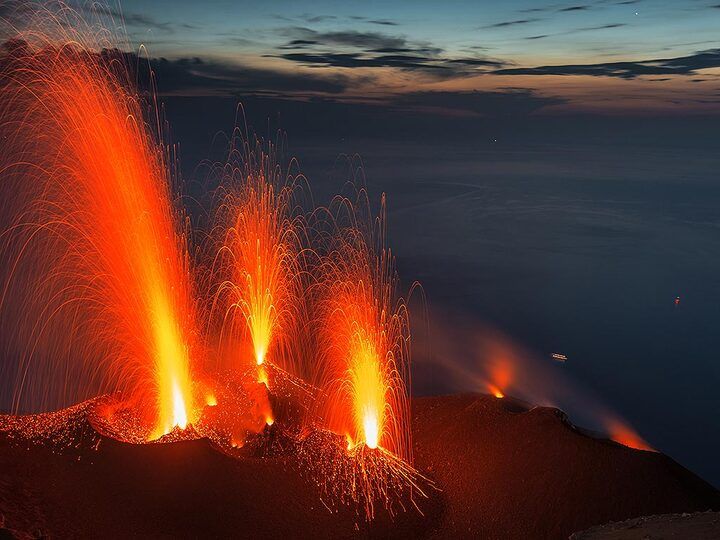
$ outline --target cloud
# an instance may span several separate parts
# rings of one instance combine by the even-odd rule
[[[598,30],[605,29],[617,28],[627,26],[627,24],[623,23],[609,23],[603,25],[586,27],[578,28],[573,32],[581,32]]]
[[[349,86],[351,82],[350,78],[341,74],[299,74],[247,66],[242,64],[204,58],[194,57],[173,59],[161,58],[140,58],[135,52],[127,52],[114,49],[103,49],[97,53],[101,59],[108,63],[119,61],[135,72],[139,87],[145,89],[150,87],[150,72],[153,72],[159,95],[228,96],[257,93],[282,94],[307,94],[318,93],[334,95],[344,92]],[[9,52],[25,42],[15,40],[3,42],[2,48]],[[11,58],[11,55],[0,55],[0,67]]]
[[[500,22],[485,26],[479,27],[479,29],[483,29],[502,28],[513,26],[528,24],[540,21],[542,19],[536,18],[529,18],[523,19],[512,20]]]
[[[633,79],[640,76],[685,75],[694,74],[697,70],[720,67],[720,49],[712,49],[677,58],[647,60],[632,62],[614,62],[590,64],[560,65],[517,68],[506,68],[495,70],[493,74],[504,75],[581,75],[614,77],[626,79]]]
[[[349,68],[374,67],[393,67],[405,69],[442,69],[443,66],[436,65],[429,63],[425,57],[405,55],[392,55],[392,54],[369,57],[364,56],[359,53],[288,53],[279,56],[282,58],[307,65],[316,65]]]
[[[314,23],[323,22],[330,20],[336,20],[338,16],[330,15],[314,15],[303,14],[300,18],[305,21],[310,23]]]
[[[399,23],[388,19],[371,19],[364,16],[352,15],[348,18],[355,21],[361,21],[370,24],[385,26],[399,26]]]
[[[555,4],[544,6],[518,10],[519,13],[546,13],[550,12],[561,13],[569,13],[581,11],[586,11],[594,9],[595,6],[591,5],[577,5],[563,6]],[[617,2],[610,2],[617,5],[635,4],[642,0],[624,0]],[[600,0],[597,4],[608,3],[607,1]]]
[[[368,20],[367,22],[370,24],[380,25],[387,26],[396,26],[400,25],[396,22],[389,20]]]
[[[350,84],[348,77],[338,74],[297,74],[246,66],[234,63],[193,57],[176,59],[155,58],[150,61],[150,65],[156,75],[159,92],[173,94],[186,93],[195,95],[208,94],[223,94],[230,95],[246,92],[279,92],[283,93],[306,92],[316,92],[332,94],[342,93]]]
[[[608,29],[618,28],[623,27],[628,25],[624,23],[609,23],[602,25],[585,27],[569,30],[568,31],[551,34],[543,34],[539,35],[529,36],[524,39],[529,40],[534,40],[543,39],[549,37],[568,35],[593,31]]]
[[[159,21],[149,16],[138,13],[125,13],[112,7],[98,3],[91,4],[84,4],[81,9],[89,13],[114,20],[116,23],[121,21],[128,27],[142,27],[143,29],[152,28],[167,33],[173,33],[179,28],[194,30],[199,27],[188,23],[175,23]]]
[[[313,40],[295,39],[280,47],[282,49],[303,49],[318,44],[318,42]]]
[[[488,116],[523,116],[537,111],[547,106],[558,105],[566,102],[561,98],[542,96],[528,89],[508,89],[500,91],[436,91],[416,92],[399,95],[391,102],[395,105],[408,108],[443,111],[459,111]]]
[[[583,11],[591,9],[591,7],[586,5],[577,5],[575,6],[571,6],[558,9],[558,12],[570,12]]]
[[[279,14],[273,14],[272,17],[279,20],[296,23],[298,21],[303,21],[311,24],[324,22],[338,19],[338,17],[334,15],[314,15],[306,13],[300,15],[294,16],[290,16]]]
[[[307,66],[316,67],[355,68],[393,68],[410,71],[420,71],[438,78],[463,77],[493,68],[498,68],[508,65],[502,61],[478,56],[456,57],[444,57],[442,49],[427,43],[414,43],[401,36],[395,36],[379,32],[339,31],[322,32],[302,27],[282,28],[282,33],[293,39],[278,48],[282,52],[278,55],[265,55],[269,57],[277,57]]]
[[[331,45],[336,45],[360,48],[400,48],[408,46],[405,38],[386,34],[379,32],[364,32],[352,30],[322,32],[303,27],[282,28],[281,32],[296,40],[312,41],[318,44]]]
[[[547,7],[540,7],[530,8],[518,10],[519,13],[541,13],[549,11],[551,11],[553,8],[549,6]]]
[[[365,50],[364,52],[371,53],[396,54],[409,54],[424,55],[434,57],[442,54],[443,50],[439,48],[418,46],[416,47],[389,47]]]
[[[505,62],[497,60],[486,59],[478,58],[454,58],[452,59],[448,59],[444,61],[446,64],[455,65],[477,66],[490,67],[498,67],[506,64]]]
[[[465,58],[443,58],[409,53],[399,54],[369,54],[357,52],[347,53],[294,52],[278,55],[283,59],[309,66],[351,68],[393,68],[411,71],[420,71],[439,78],[448,78],[463,77],[486,71],[491,68],[498,68],[507,64],[498,60],[471,57]]]

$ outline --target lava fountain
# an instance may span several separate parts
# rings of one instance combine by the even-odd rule
[[[20,351],[13,391],[14,408],[52,407],[81,400],[98,392],[121,391],[141,412],[150,439],[195,421],[191,364],[200,347],[196,322],[197,315],[182,216],[173,203],[169,155],[153,133],[161,133],[159,119],[155,131],[143,121],[143,104],[133,91],[131,72],[109,42],[97,53],[103,34],[91,34],[78,15],[65,9],[61,15],[74,20],[58,20],[55,33],[26,33],[6,45],[2,57],[0,113],[4,135],[0,160],[3,223],[2,316],[6,327],[9,320],[18,331],[10,343],[2,343],[12,352]]]
[[[346,436],[349,450],[362,445],[372,449],[381,448],[403,459],[410,460],[408,389],[409,335],[408,312],[403,300],[396,296],[397,281],[391,253],[384,245],[384,214],[374,222],[377,230],[372,229],[373,220],[358,218],[358,208],[368,207],[365,193],[361,191],[358,205],[352,205],[348,199],[337,198],[335,216],[344,213],[349,217],[347,225],[339,225],[333,244],[321,266],[321,281],[318,306],[319,322],[319,385],[328,397],[322,401],[320,416],[327,419],[330,429]]]
[[[404,508],[408,500],[414,504],[415,493],[423,496],[432,483],[413,468],[409,418],[409,350],[410,338],[408,310],[402,298],[397,297],[397,280],[391,252],[384,245],[384,207],[378,219],[371,218],[366,192],[361,189],[354,204],[349,198],[337,197],[328,209],[317,212],[325,224],[313,228],[320,232],[322,248],[320,267],[316,271],[317,281],[312,288],[316,353],[311,382],[318,389],[312,421],[325,429],[309,437],[303,445],[309,456],[309,468],[314,469],[329,500],[353,503],[364,509],[366,519],[373,520],[376,504],[380,503],[392,514],[396,506]]]
[[[241,136],[237,131],[232,135],[229,155],[225,163],[215,167],[213,173],[219,183],[214,195],[217,200],[213,226],[208,236],[212,262],[208,279],[209,295],[212,300],[211,318],[220,329],[219,347],[224,368],[240,375],[242,391],[253,396],[255,403],[246,420],[253,426],[252,417],[261,416],[263,425],[272,425],[275,418],[270,404],[268,391],[272,388],[279,373],[285,381],[287,373],[296,376],[302,364],[305,339],[300,331],[308,315],[303,293],[308,276],[303,259],[307,240],[304,216],[297,198],[301,186],[289,170],[280,166],[275,145]]]
[[[221,174],[221,201],[216,229],[222,239],[215,258],[215,281],[220,283],[215,294],[216,300],[224,309],[224,326],[238,343],[243,343],[243,336],[249,338],[252,359],[258,368],[258,381],[267,384],[266,359],[284,369],[290,369],[297,352],[296,330],[304,316],[301,254],[305,230],[304,223],[293,202],[296,185],[292,177],[286,177],[277,162],[273,147],[259,142],[254,150],[246,143],[234,148]],[[238,346],[238,350],[233,355],[242,366],[244,353],[242,346]]]

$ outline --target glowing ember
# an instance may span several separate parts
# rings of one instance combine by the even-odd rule
[[[364,444],[355,445],[348,439],[329,432],[316,431],[298,445],[299,454],[305,465],[305,469],[318,484],[325,495],[323,499],[328,507],[334,510],[339,504],[356,506],[364,510],[366,520],[372,520],[375,515],[376,505],[381,505],[392,515],[398,508],[407,509],[408,504],[415,505],[414,497],[427,497],[426,491],[434,488],[433,483],[423,476],[405,461],[380,446],[373,450]]]

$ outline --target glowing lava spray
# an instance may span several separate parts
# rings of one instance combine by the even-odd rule
[[[143,106],[132,90],[132,80],[122,55],[103,40],[104,33],[92,35],[78,15],[66,8],[58,15],[48,13],[47,18],[59,17],[54,34],[28,33],[6,44],[2,56],[0,114],[4,134],[0,159],[3,225],[2,314],[6,328],[9,320],[17,331],[6,349],[22,352],[15,373],[14,398],[16,407],[33,408],[58,406],[103,392],[120,390],[142,411],[148,437],[156,437],[194,421],[195,413],[192,394],[191,360],[199,349],[193,293],[182,216],[173,204],[168,154],[143,119]]]
[[[271,374],[276,368],[296,374],[301,364],[303,341],[299,332],[307,313],[303,299],[303,246],[306,241],[306,230],[302,212],[295,199],[298,186],[295,178],[278,164],[276,146],[260,141],[250,142],[236,133],[228,160],[217,172],[220,184],[217,194],[219,201],[215,226],[209,238],[217,240],[214,247],[214,263],[210,281],[213,287],[214,313],[220,314],[222,331],[221,344],[231,370],[255,371],[255,380],[267,389],[271,387]],[[274,419],[267,403],[266,423],[271,424]]]
[[[397,280],[390,251],[384,246],[384,199],[382,215],[376,220],[358,218],[358,209],[369,208],[365,193],[361,192],[356,205],[343,198],[335,199],[338,210],[334,215],[347,214],[349,223],[339,226],[333,240],[334,245],[325,258],[321,268],[322,281],[319,305],[320,379],[318,385],[328,397],[322,403],[322,417],[327,419],[330,429],[347,437],[349,450],[363,445],[371,449],[381,448],[403,459],[410,461],[409,410],[407,389],[410,333],[407,309],[402,299],[396,296]]]

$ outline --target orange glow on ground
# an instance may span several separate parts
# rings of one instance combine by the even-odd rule
[[[495,397],[499,399],[505,397],[504,393],[497,387],[491,384],[487,386],[489,386],[489,390],[491,394]]]
[[[654,451],[654,450],[644,439],[627,424],[617,419],[606,419],[606,428],[611,439],[625,446],[639,450]]]

